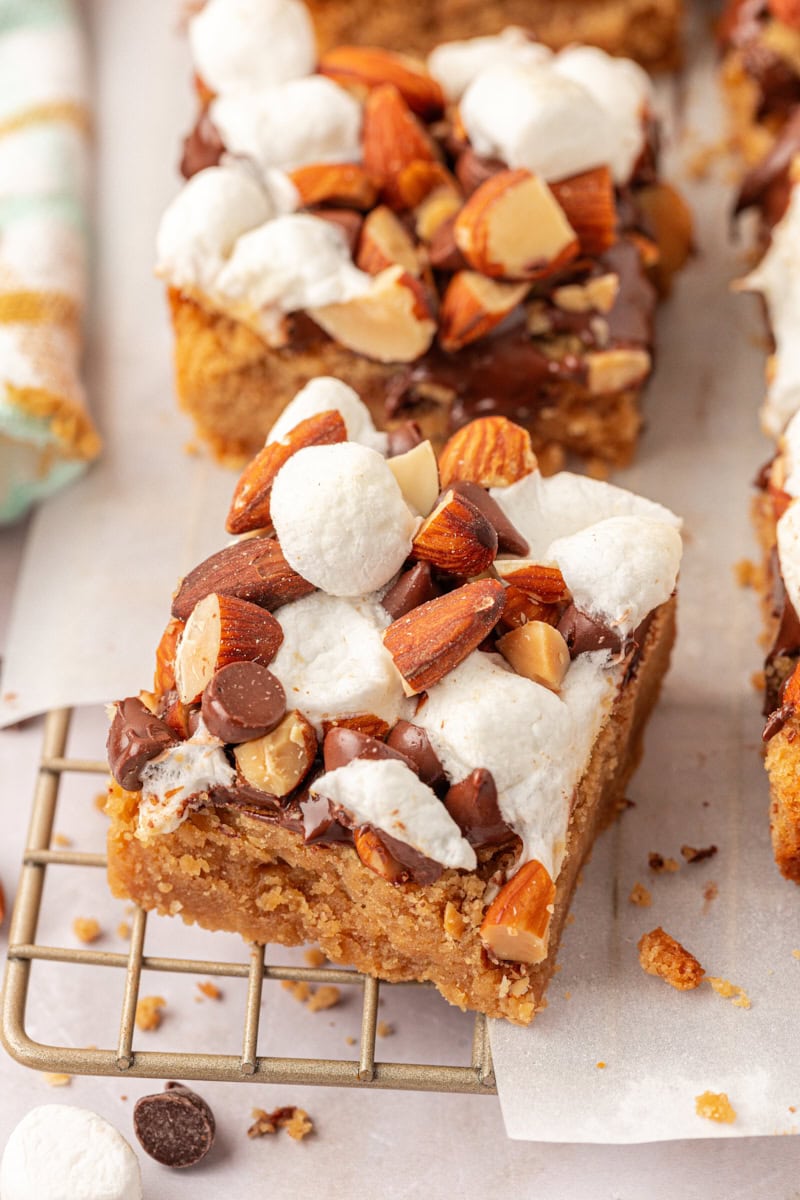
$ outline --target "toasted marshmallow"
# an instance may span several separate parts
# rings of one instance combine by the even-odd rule
[[[189,42],[196,72],[208,88],[218,93],[252,89],[300,78],[311,73],[315,65],[316,51],[313,27],[307,8],[298,0],[208,0],[189,24]]]
[[[201,721],[192,737],[169,748],[146,764],[141,773],[141,799],[139,807],[137,837],[144,841],[155,835],[174,832],[187,816],[192,800],[217,787],[229,787],[236,776],[223,750],[221,741],[211,736]]]
[[[349,441],[335,445],[307,447],[294,454],[278,473],[271,493],[271,517],[284,554],[291,567],[314,585],[334,596],[361,596],[384,587],[400,568],[411,550],[411,540],[419,522],[406,505],[395,477],[378,451]]]
[[[0,1197],[7,1200],[143,1200],[139,1162],[129,1144],[111,1124],[90,1110],[64,1105],[41,1105],[30,1110],[12,1132],[6,1145],[0,1165]]]
[[[280,441],[300,422],[322,412],[334,410],[339,412],[346,426],[348,439],[370,447],[385,455],[388,444],[388,434],[376,430],[369,410],[352,387],[337,379],[326,375],[313,379],[301,389],[283,411],[268,434],[267,442]]]
[[[449,101],[458,101],[471,82],[483,71],[490,67],[506,67],[510,66],[535,67],[550,60],[553,54],[547,47],[534,41],[523,29],[514,26],[505,28],[499,35],[473,38],[441,44],[432,51],[427,62],[429,72],[441,85]]]

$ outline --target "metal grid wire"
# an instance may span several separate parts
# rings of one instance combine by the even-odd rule
[[[144,955],[147,913],[136,908],[128,954],[36,944],[37,930],[49,865],[106,868],[105,855],[50,848],[62,777],[66,773],[106,775],[105,762],[67,758],[66,749],[72,709],[51,710],[46,719],[43,746],[21,875],[11,922],[0,1031],[5,1048],[18,1061],[37,1070],[75,1074],[316,1085],[484,1094],[496,1094],[486,1020],[482,1015],[476,1016],[470,1065],[459,1066],[375,1061],[375,1046],[380,987],[428,986],[415,984],[385,984],[349,969],[275,966],[265,962],[264,947],[251,945],[249,964]],[[135,1013],[143,971],[153,971],[248,979],[241,1055],[146,1051],[134,1046]],[[109,967],[126,972],[117,1047],[88,1049],[44,1044],[33,1040],[26,1031],[26,1011],[32,963],[38,961]],[[358,1059],[263,1056],[257,1050],[264,980],[308,981],[362,986],[361,1036]]]

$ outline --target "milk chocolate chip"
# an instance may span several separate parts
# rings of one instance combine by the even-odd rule
[[[623,643],[620,634],[571,604],[563,614],[557,628],[566,641],[572,659],[583,653],[604,649],[617,653],[622,649]]]
[[[479,767],[463,780],[449,788],[444,800],[445,808],[461,830],[467,841],[474,847],[501,845],[513,838],[513,831],[503,818],[499,808],[496,786],[491,772]]]
[[[450,486],[452,490],[463,496],[477,507],[496,531],[498,542],[498,551],[508,554],[523,556],[529,554],[529,543],[513,525],[501,507],[492,497],[487,490],[474,482],[466,481],[454,481]]]
[[[437,597],[439,593],[431,577],[431,569],[429,563],[418,563],[400,576],[396,582],[383,597],[382,605],[394,621],[426,602]]]
[[[421,428],[416,421],[408,420],[388,432],[388,447],[387,456],[391,458],[405,453],[414,448],[424,440]]]
[[[383,760],[392,759],[401,761],[418,775],[419,771],[417,764],[409,756],[374,737],[357,730],[346,727],[333,727],[325,736],[323,751],[325,771],[332,771],[344,766],[354,759]]]
[[[231,663],[217,671],[203,692],[201,707],[202,716],[209,733],[227,743],[237,744],[261,737],[275,728],[284,717],[286,710],[285,693],[279,680],[265,667],[253,662],[240,661]]]
[[[141,785],[141,772],[148,762],[180,740],[168,725],[152,713],[137,697],[130,697],[117,703],[107,739],[108,760],[112,774],[121,787],[128,791],[137,791]]]
[[[215,1120],[211,1108],[200,1096],[179,1083],[167,1082],[164,1092],[141,1097],[135,1104],[133,1117],[135,1133],[144,1150],[162,1165],[179,1168],[192,1166],[204,1158],[213,1144],[215,1133]]]
[[[445,780],[443,767],[436,754],[424,729],[404,720],[399,720],[390,733],[386,745],[413,762],[422,782],[432,788]]]

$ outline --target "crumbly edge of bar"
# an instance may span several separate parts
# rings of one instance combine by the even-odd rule
[[[486,905],[487,882],[479,873],[463,874],[448,869],[436,884],[394,887],[364,867],[349,845],[309,846],[295,833],[230,808],[197,810],[173,833],[144,844],[134,836],[138,796],[112,785],[107,806],[112,820],[108,838],[110,887],[115,895],[206,928],[237,932],[250,941],[296,945],[313,940],[329,958],[390,981],[429,980],[452,1004],[527,1025],[544,1005],[544,992],[554,969],[560,936],[580,870],[599,831],[616,815],[629,779],[640,758],[643,732],[668,666],[675,628],[675,598],[656,611],[632,677],[620,694],[594,748],[590,763],[578,788],[567,838],[567,856],[558,877],[548,959],[536,966],[491,962],[483,949],[479,932]]]
[[[719,75],[727,116],[729,148],[740,156],[745,166],[752,166],[761,161],[772,147],[782,125],[773,119],[763,120],[759,118],[760,90],[757,83],[748,73],[743,64],[741,53],[738,49],[729,49],[723,57],[719,71]]]

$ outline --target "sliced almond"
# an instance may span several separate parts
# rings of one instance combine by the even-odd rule
[[[331,729],[338,728],[350,729],[380,740],[385,739],[390,730],[390,726],[386,721],[374,714],[364,713],[322,720],[323,739]]]
[[[506,589],[505,597],[506,601],[500,624],[503,629],[515,629],[530,622],[537,621],[545,622],[550,625],[557,626],[561,617],[562,607],[556,604],[548,605],[533,599],[514,586],[510,584]]]
[[[394,475],[406,501],[412,509],[422,517],[427,517],[435,505],[439,492],[439,478],[437,460],[430,441],[426,440],[403,454],[397,455],[387,460],[387,465]]]
[[[447,186],[438,186],[415,206],[414,217],[417,236],[424,242],[430,242],[443,223],[457,214],[463,202],[463,197],[456,191]]]
[[[375,186],[362,166],[352,163],[322,163],[305,165],[289,173],[289,177],[297,190],[303,207],[309,207],[320,204],[331,204],[368,211],[375,203],[377,195]]]
[[[498,577],[511,584],[533,599],[545,604],[555,604],[567,600],[570,594],[559,567],[541,564],[529,559],[509,558],[495,560],[494,568]]]
[[[570,666],[570,655],[566,641],[556,628],[542,621],[529,621],[499,638],[497,642],[497,649],[509,663],[516,673],[557,693]]]
[[[237,483],[226,522],[226,529],[232,534],[241,534],[270,525],[271,494],[273,483],[283,465],[299,450],[313,445],[331,445],[347,440],[347,429],[339,411],[332,410],[314,415],[298,423],[282,441],[268,443],[245,468]]]
[[[188,619],[177,645],[175,660],[175,677],[179,699],[185,704],[195,703],[218,670],[232,662],[251,661],[266,666],[271,662],[283,639],[283,632],[279,623],[270,613],[256,605],[235,597],[211,593],[197,604]]]
[[[493,175],[472,194],[456,218],[454,230],[456,243],[470,264],[482,274],[510,279],[537,279],[557,271],[578,254],[579,246],[576,234],[547,184],[529,171],[518,169]]]
[[[380,85],[393,84],[411,110],[426,119],[432,119],[444,113],[445,100],[441,87],[426,70],[424,63],[412,57],[376,47],[344,45],[323,53],[317,71],[343,86],[362,94]]]
[[[529,860],[501,890],[486,912],[480,932],[483,943],[497,959],[532,964],[542,962],[547,957],[550,923],[555,895],[555,886],[546,868],[536,860]]]
[[[313,727],[300,711],[294,710],[288,714],[274,730],[260,738],[241,744],[234,749],[234,754],[239,771],[248,784],[273,796],[280,797],[286,796],[300,784],[312,766],[317,752],[317,738]]]
[[[500,618],[504,604],[504,587],[499,581],[483,580],[467,584],[447,594],[421,605],[391,624],[383,635],[384,644],[391,655],[402,678],[406,694],[413,695],[433,686],[463,661],[485,638]]]
[[[442,500],[421,525],[412,543],[412,553],[418,559],[463,577],[476,576],[487,570],[497,553],[497,533],[484,514],[464,496],[452,490],[448,490]]]
[[[588,374],[588,386],[591,394],[608,394],[641,384],[650,372],[652,364],[651,357],[647,350],[634,348],[620,348],[588,353],[585,357]]]
[[[528,432],[518,425],[503,417],[495,416],[476,419],[457,431],[447,442],[440,456],[439,464],[442,487],[446,487],[456,480],[470,481],[487,488],[508,486],[536,470],[537,462]]]
[[[451,278],[443,298],[439,316],[440,322],[439,342],[445,351],[454,351],[484,336],[502,322],[524,299],[529,289],[529,283],[514,284],[495,281],[475,271],[460,271]]]
[[[288,565],[278,542],[274,538],[254,537],[233,544],[206,559],[185,577],[173,599],[171,615],[186,620],[199,601],[212,592],[240,597],[271,611],[286,603],[315,591],[314,586],[303,579]]]
[[[363,163],[368,175],[378,187],[385,188],[395,181],[403,168],[418,160],[435,161],[437,156],[432,139],[413,113],[397,88],[389,84],[382,84],[370,92],[365,105],[362,131]]]
[[[379,362],[412,362],[426,352],[434,337],[437,326],[423,286],[399,265],[388,268],[375,277],[370,291],[347,302],[309,309],[309,314],[335,341],[366,357]]]
[[[617,217],[613,179],[608,167],[602,166],[550,185],[552,192],[578,237],[582,253],[591,256],[597,256],[609,248],[617,239]]]
[[[421,262],[413,240],[394,212],[382,204],[369,213],[364,222],[355,265],[369,274],[376,275],[388,267],[399,265],[412,276],[417,277],[421,274]]]
[[[155,694],[159,697],[175,688],[175,671],[174,667],[177,643],[184,628],[185,622],[176,618],[171,618],[159,642],[156,652],[156,660],[153,685]]]
[[[400,863],[391,854],[378,834],[369,827],[365,826],[356,828],[353,832],[354,845],[361,862],[371,870],[390,883],[395,884],[401,882],[409,874]]]

